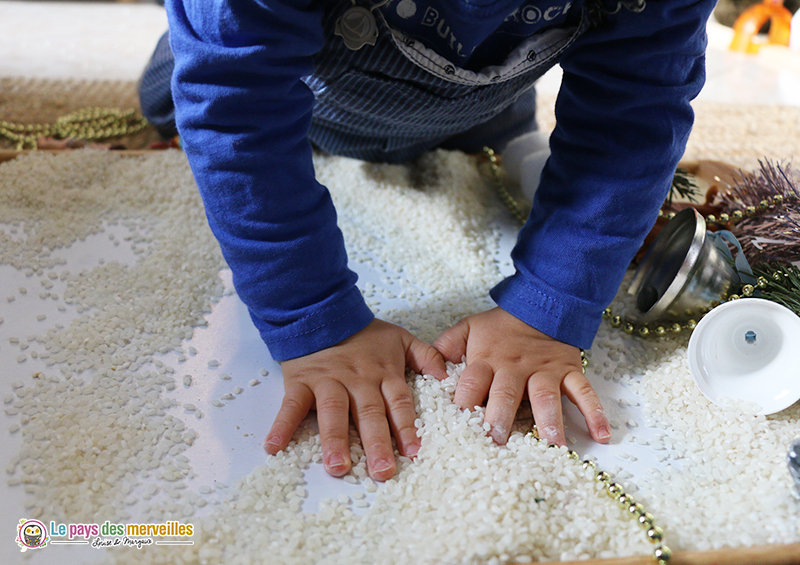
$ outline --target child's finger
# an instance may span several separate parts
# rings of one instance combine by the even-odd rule
[[[463,371],[458,383],[454,396],[454,403],[464,409],[472,410],[475,406],[482,405],[489,391],[494,374],[493,370],[489,364],[483,360],[479,359],[467,364]]]
[[[563,426],[561,399],[561,394],[557,384],[560,380],[548,378],[540,374],[535,374],[528,380],[528,390],[531,406],[539,437],[551,444],[562,446],[566,444]]]
[[[383,380],[381,391],[386,403],[390,427],[397,442],[400,453],[408,457],[414,457],[419,450],[421,443],[416,433],[417,429],[414,424],[417,416],[414,407],[413,396],[404,378],[395,378]]]
[[[593,439],[600,443],[607,443],[611,437],[610,426],[600,400],[588,379],[581,373],[575,371],[568,374],[562,384],[562,389],[572,403],[576,405],[585,418],[590,433]]]
[[[449,329],[444,331],[434,340],[433,345],[442,355],[445,360],[455,363],[460,363],[463,357],[466,353],[466,349],[469,332],[469,326],[464,318]]]
[[[367,464],[370,475],[374,480],[383,481],[387,480],[393,476],[396,470],[396,466],[384,400],[379,389],[371,386],[361,386],[351,392],[353,418],[358,429],[367,459]]]
[[[485,417],[485,421],[489,423],[491,427],[490,434],[495,443],[503,446],[506,442],[524,393],[526,378],[515,375],[499,370],[495,375],[490,388]]]
[[[407,332],[406,339],[406,344],[405,359],[407,366],[417,373],[431,375],[440,380],[447,378],[444,358],[438,350]]]
[[[272,455],[276,454],[287,446],[297,428],[308,413],[314,401],[314,396],[311,390],[302,384],[288,385],[280,409],[268,433],[264,443],[265,450]]]
[[[340,382],[332,379],[326,379],[321,381],[314,391],[316,398],[316,409],[323,455],[323,463],[326,470],[330,475],[338,477],[347,473],[351,466],[349,438],[349,398],[346,390]]]

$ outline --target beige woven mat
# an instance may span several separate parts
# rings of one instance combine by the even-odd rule
[[[765,158],[778,161],[788,161],[796,156],[800,157],[800,107],[786,106],[741,106],[704,102],[696,102],[694,106],[695,112],[695,125],[687,146],[686,157],[692,159],[714,159],[728,162],[745,170],[754,170],[758,168],[758,160]]]
[[[800,107],[776,106],[741,106],[697,101],[694,105],[697,120],[686,151],[686,158],[721,160],[746,170],[757,169],[759,159],[788,160],[800,153]],[[0,78],[0,119],[22,123],[46,123],[77,109],[93,106],[140,109],[135,84],[131,81],[74,81],[14,78]],[[549,131],[554,127],[553,111],[555,96],[539,96],[539,119],[542,130]],[[159,139],[155,130],[150,129],[120,141],[130,149],[140,149]],[[0,139],[0,148],[11,148],[9,144]]]
[[[698,101],[693,104],[695,112],[695,124],[689,140],[684,158],[690,160],[708,159],[723,161],[747,171],[757,170],[759,158],[783,162],[789,161],[795,156],[800,157],[800,107],[784,106],[746,106]],[[555,125],[554,112],[555,97],[540,96],[538,105],[540,127],[545,131],[551,131]]]

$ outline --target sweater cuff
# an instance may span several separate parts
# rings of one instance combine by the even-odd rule
[[[552,296],[531,285],[518,273],[503,280],[490,291],[490,295],[499,307],[543,333],[559,341],[583,349],[589,349],[598,330],[602,317],[603,308],[571,297],[563,296]]]
[[[363,329],[374,319],[374,315],[366,304],[358,288],[354,286],[335,301],[311,315],[305,317],[285,326],[277,328],[250,313],[254,323],[275,361],[283,361],[310,354],[337,344]]]

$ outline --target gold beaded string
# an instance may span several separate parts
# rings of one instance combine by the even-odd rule
[[[120,137],[136,133],[148,126],[148,122],[134,110],[126,110],[111,108],[92,107],[78,110],[58,118],[54,123],[46,124],[22,124],[5,121],[0,121],[0,136],[14,142],[18,151],[27,148],[36,149],[38,137],[53,137],[57,139],[66,139],[70,138],[91,141]]]
[[[685,331],[690,332],[694,330],[699,320],[711,310],[722,303],[737,300],[743,297],[752,297],[757,289],[762,289],[766,287],[768,281],[763,277],[758,277],[756,286],[747,284],[742,287],[741,294],[732,294],[725,300],[718,302],[712,302],[707,310],[700,315],[697,320],[691,319],[683,323],[675,322],[661,322],[653,328],[647,324],[637,325],[633,322],[618,315],[614,315],[610,307],[605,309],[601,317],[615,328],[621,328],[624,333],[631,335],[637,335],[641,337],[665,337],[670,334],[675,335]]]
[[[772,208],[779,208],[788,203],[797,200],[793,194],[785,198],[781,195],[774,195],[761,200],[757,206],[750,205],[742,209],[737,209],[729,213],[721,213],[718,217],[712,214],[705,217],[706,223],[722,226],[734,225],[747,218],[751,218],[767,211]],[[490,171],[495,188],[501,200],[515,218],[524,224],[527,218],[522,208],[506,188],[499,174],[500,166],[496,153],[490,147],[484,147],[483,151],[490,163]],[[658,216],[670,220],[675,216],[676,212],[659,210]]]
[[[489,168],[493,184],[497,192],[500,199],[510,212],[521,224],[525,223],[527,216],[520,205],[508,191],[500,177],[500,165],[496,154],[490,147],[484,147],[483,150],[489,161]]]
[[[781,195],[775,195],[770,198],[761,200],[758,206],[748,206],[743,209],[737,209],[730,213],[721,213],[718,219],[715,215],[708,215],[705,219],[707,224],[714,224],[722,226],[733,225],[741,221],[746,218],[751,218],[765,212],[774,207],[781,207],[788,201],[793,201],[794,197],[785,198]]]
[[[569,460],[580,465],[585,471],[591,469],[594,473],[594,481],[603,484],[606,494],[615,501],[618,507],[626,512],[628,516],[636,520],[641,529],[645,531],[648,540],[655,545],[652,556],[657,565],[668,565],[673,553],[668,546],[663,543],[664,533],[663,529],[655,524],[655,520],[652,514],[646,511],[643,505],[635,500],[630,494],[626,493],[621,485],[613,480],[609,473],[598,469],[595,462],[588,459],[581,461],[578,453],[573,450],[569,450],[564,454]],[[539,437],[537,427],[534,425],[528,435],[539,442],[544,441]],[[549,444],[548,448],[557,448],[556,444]]]

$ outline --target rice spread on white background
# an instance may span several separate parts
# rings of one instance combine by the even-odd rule
[[[353,472],[319,496],[321,448],[311,419],[284,453],[247,468],[230,486],[217,481],[199,459],[226,452],[213,427],[241,416],[235,429],[257,449],[266,429],[247,425],[250,415],[238,408],[251,396],[279,403],[279,370],[234,370],[236,365],[203,350],[198,332],[215,339],[226,327],[215,319],[228,306],[235,314],[232,324],[249,324],[207,223],[185,157],[177,151],[126,159],[103,152],[81,151],[59,156],[30,154],[0,165],[0,258],[4,289],[0,350],[3,372],[7,490],[22,502],[9,523],[23,517],[66,522],[191,520],[195,527],[192,546],[96,551],[94,560],[145,563],[246,563],[263,561],[288,563],[502,563],[645,554],[653,549],[643,532],[592,478],[594,471],[526,435],[532,423],[524,411],[506,447],[495,446],[487,436],[480,411],[460,411],[451,400],[462,366],[450,366],[447,381],[409,374],[416,401],[422,448],[415,462],[400,458],[397,477],[380,486],[369,479],[357,435],[352,435]],[[672,550],[800,542],[800,503],[785,463],[789,443],[800,434],[800,405],[766,418],[712,405],[697,390],[688,373],[684,338],[642,340],[603,325],[591,352],[588,372],[612,421],[613,446],[592,445],[575,409],[565,405],[569,447],[598,462],[656,517]],[[317,178],[331,189],[360,288],[378,317],[400,324],[427,341],[462,317],[493,306],[486,292],[511,269],[508,257],[515,230],[471,157],[439,150],[408,166],[377,165],[341,158],[316,156]],[[213,378],[215,395],[194,400],[188,391],[201,390]],[[34,562],[45,558],[49,547],[31,556]],[[627,308],[622,291],[614,310]]]

